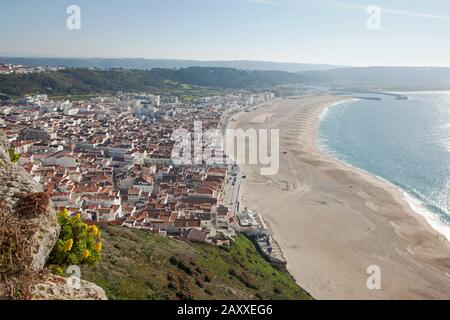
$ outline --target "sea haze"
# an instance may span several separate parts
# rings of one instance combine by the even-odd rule
[[[321,118],[318,137],[321,149],[346,163],[384,179],[400,188],[409,195],[405,197],[416,211],[421,211],[436,230],[440,231],[450,238],[450,92],[417,92],[405,94],[410,98],[404,101],[395,96],[372,94],[366,96],[379,98],[382,100],[370,100],[362,99],[341,104],[325,110]],[[421,210],[419,203],[428,210]]]

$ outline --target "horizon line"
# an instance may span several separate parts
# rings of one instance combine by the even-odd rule
[[[177,61],[207,62],[253,62],[266,63],[281,64],[304,65],[313,65],[332,66],[336,68],[362,68],[385,67],[426,68],[450,68],[450,65],[408,65],[386,64],[355,65],[351,65],[335,63],[317,62],[294,62],[286,61],[264,60],[240,59],[199,59],[177,58],[155,58],[133,57],[106,57],[92,56],[88,57],[74,56],[56,56],[36,55],[32,55],[0,53],[0,58],[11,58],[34,59],[67,59],[92,60],[96,59],[103,60],[132,60]]]

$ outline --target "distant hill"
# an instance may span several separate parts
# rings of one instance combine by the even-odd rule
[[[246,71],[228,68],[211,68],[191,67],[183,69],[154,69],[146,71],[142,70],[102,70],[80,69],[67,69],[59,71],[22,75],[7,75],[0,76],[0,93],[12,96],[18,96],[38,92],[53,95],[78,95],[119,91],[165,90],[169,92],[177,89],[192,86],[205,87],[221,89],[254,89],[269,88],[277,85],[297,83],[301,82],[303,77],[297,74],[278,71]]]
[[[366,87],[381,89],[416,90],[450,90],[450,68],[438,67],[367,67],[363,68],[341,68],[323,71],[314,71],[298,73],[311,83],[341,86]]]
[[[76,58],[35,58],[13,57],[0,57],[0,63],[4,63],[19,64],[33,66],[57,66],[75,68],[98,68],[103,69],[118,68],[129,69],[148,70],[156,68],[165,69],[196,67],[214,67],[233,68],[242,70],[273,71],[271,70],[279,71],[294,72],[317,70],[325,70],[339,67],[335,65],[317,64],[287,63],[283,63],[264,61],[252,61],[248,60],[228,61],[211,61],[160,59],[115,59],[93,58],[86,59]]]
[[[219,248],[212,245],[189,243],[153,235],[144,231],[106,225],[101,227],[103,247],[102,260],[97,267],[85,267],[82,271],[82,278],[93,282],[105,289],[108,299],[117,300],[171,300],[175,299],[214,300],[251,300],[258,299],[271,300],[312,299],[310,295],[298,286],[290,274],[276,269],[259,255],[251,241],[243,236],[238,236],[236,242],[229,248]]]
[[[103,70],[83,68],[70,68],[58,71],[23,75],[6,75],[0,76],[0,95],[15,97],[31,93],[45,93],[53,96],[84,95],[122,91],[151,91],[161,94],[193,95],[213,90],[214,94],[221,90],[228,89],[243,89],[248,90],[259,89],[270,89],[282,85],[294,87],[308,85],[316,85],[328,87],[343,87],[347,89],[400,90],[450,90],[450,68],[412,67],[378,67],[356,68],[341,68],[329,70],[292,73],[281,71],[252,71],[227,68],[190,67],[179,69],[163,69],[141,70],[113,69]]]

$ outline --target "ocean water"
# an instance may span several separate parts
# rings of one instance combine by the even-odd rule
[[[382,100],[370,100],[362,99],[344,103],[325,109],[321,117],[318,136],[318,144],[323,151],[348,164],[385,180],[404,191],[405,198],[414,210],[423,215],[434,228],[442,233],[450,240],[450,92],[419,92],[415,93],[405,93],[409,100],[400,100],[394,96],[378,94],[365,94],[364,97],[375,97]]]

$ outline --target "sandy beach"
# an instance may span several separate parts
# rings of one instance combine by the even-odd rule
[[[393,186],[367,174],[351,168],[320,152],[316,144],[316,135],[319,116],[324,108],[344,98],[334,96],[312,96],[279,100],[265,104],[248,113],[240,113],[229,123],[229,128],[280,128],[280,170],[275,176],[261,176],[259,165],[243,165],[242,169],[247,177],[241,186],[241,209],[245,207],[258,210],[270,226],[288,261],[288,269],[300,285],[318,299],[450,299],[450,244],[403,200],[403,194]],[[369,290],[366,283],[369,276],[367,268],[375,265],[381,268],[381,290]]]

